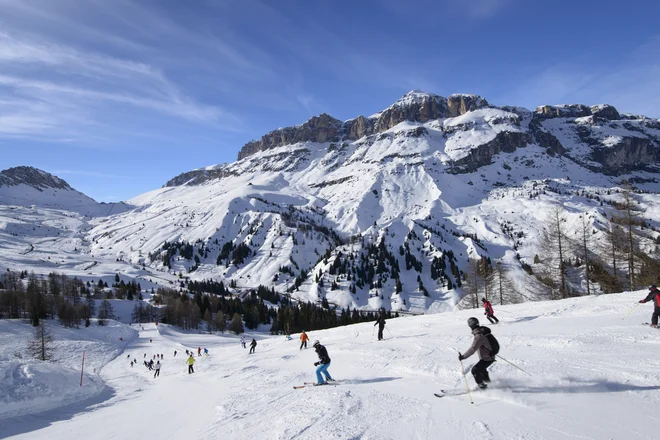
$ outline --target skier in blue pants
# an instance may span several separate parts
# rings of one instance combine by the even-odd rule
[[[317,368],[316,371],[317,381],[317,385],[321,385],[325,384],[329,381],[334,381],[330,374],[327,370],[330,365],[331,361],[327,352],[327,350],[318,340],[314,342],[313,346],[320,360],[314,364]],[[325,376],[325,382],[323,376]]]

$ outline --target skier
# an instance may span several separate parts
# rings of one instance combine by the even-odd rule
[[[132,360],[130,364],[132,368],[134,365],[133,361]]]
[[[491,331],[486,327],[481,327],[477,318],[472,317],[468,319],[468,326],[472,329],[472,333],[474,337],[473,342],[470,348],[462,354],[459,352],[459,362],[468,358],[476,352],[478,352],[479,360],[471,370],[476,382],[481,389],[487,388],[486,382],[491,382],[487,368],[496,361],[492,354],[492,348],[486,336]]]
[[[188,360],[187,359],[186,363],[188,366],[188,373],[190,374],[194,373],[194,370],[193,365],[195,362],[195,360],[192,353],[190,353]]]
[[[198,352],[198,356],[201,356],[201,347],[198,347],[197,352]]]
[[[205,356],[208,357],[209,355],[208,349],[206,348],[205,347],[203,351]]]
[[[250,346],[251,347],[250,350],[249,354],[251,354],[255,352],[255,347],[256,349],[257,344],[256,340],[253,338],[251,343]]]
[[[146,358],[147,354],[145,352],[144,357],[145,358]]]
[[[177,350],[174,350],[174,356],[175,358],[177,354]]]
[[[156,366],[155,364],[155,369],[154,378],[155,378],[160,375],[160,370],[161,366],[160,361],[157,361]]]
[[[383,340],[383,331],[386,323],[384,314],[381,314],[378,318],[374,326],[378,325],[379,326],[378,335],[378,341]]]
[[[164,355],[162,353],[160,356],[161,360],[164,359]]]
[[[649,293],[645,299],[639,301],[639,303],[645,303],[650,301],[654,301],[654,311],[652,315],[651,327],[658,328],[658,319],[660,316],[660,290],[657,289],[656,285],[652,285],[649,289]]]
[[[302,350],[304,346],[305,350],[307,347],[307,343],[309,339],[308,336],[304,330],[303,330],[300,336],[301,343],[300,348],[300,350]]]
[[[318,340],[313,343],[313,346],[319,358],[319,361],[314,363],[314,366],[316,366],[317,385],[323,385],[330,381],[335,381],[327,371],[331,363],[331,360],[326,349]],[[323,380],[322,374],[324,375],[326,380]]]
[[[189,355],[189,351],[186,349],[185,351],[186,355]]]
[[[153,369],[154,364],[153,360],[150,360],[148,364],[148,367],[151,372]]]
[[[241,336],[240,341],[240,342],[245,350],[246,347],[246,340],[245,336]]]
[[[499,320],[494,316],[494,312],[493,308],[491,304],[486,298],[482,298],[482,301],[485,311],[484,315],[486,315],[488,320],[492,324],[499,323]],[[493,322],[493,318],[494,320],[496,322]]]
[[[150,339],[150,343],[152,343],[152,339]]]

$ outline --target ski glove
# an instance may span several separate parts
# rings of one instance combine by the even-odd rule
[[[640,300],[639,303],[644,303],[644,300]]]
[[[462,354],[459,353],[458,359],[460,360],[458,361],[461,361],[465,359]]]
[[[315,361],[314,366],[318,366],[320,363],[321,362],[316,362]]]

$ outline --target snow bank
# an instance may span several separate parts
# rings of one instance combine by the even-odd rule
[[[20,320],[0,320],[0,392],[0,420],[12,417],[42,412],[85,400],[97,395],[107,386],[98,374],[105,365],[119,355],[127,344],[137,337],[137,332],[129,327],[114,321],[109,321],[107,326],[100,327],[94,324],[88,328],[72,329],[63,328],[52,322],[47,322],[47,326],[53,337],[52,348],[53,362],[45,362],[30,358],[26,351],[29,342],[34,336],[34,327]],[[81,387],[81,369],[83,352],[85,352],[85,370]]]

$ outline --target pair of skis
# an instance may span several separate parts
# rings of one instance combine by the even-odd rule
[[[340,383],[340,381],[335,380],[333,381],[328,381],[321,384],[319,384],[316,382],[306,382],[302,385],[295,386],[292,388],[297,389],[301,389],[309,387],[321,386],[332,385],[336,385]]]

